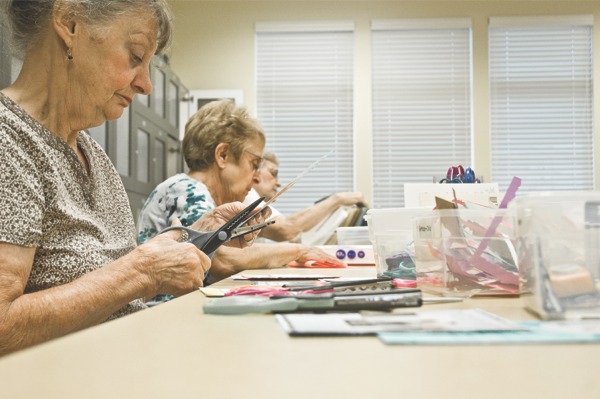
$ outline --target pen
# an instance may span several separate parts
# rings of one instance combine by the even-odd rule
[[[373,279],[333,282],[322,285],[312,285],[298,286],[288,289],[291,291],[303,291],[308,289],[316,291],[327,290],[345,289],[354,287],[356,289],[360,289],[364,286],[363,290],[370,289],[368,286],[382,288],[393,288],[393,279],[389,278],[375,278]]]
[[[274,313],[304,311],[350,311],[373,310],[388,311],[395,308],[412,307],[420,307],[422,303],[420,291],[410,293],[382,293],[375,295],[348,295],[344,296],[334,295],[319,295],[308,298],[288,297],[239,296],[216,298],[203,305],[204,312],[210,314],[235,314],[258,313]]]

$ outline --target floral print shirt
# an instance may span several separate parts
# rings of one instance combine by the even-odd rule
[[[79,161],[76,153],[63,139],[53,134],[9,98],[0,92],[0,242],[35,248],[35,255],[24,293],[31,293],[68,283],[129,253],[136,246],[134,221],[126,193],[119,175],[104,151],[88,134],[81,132],[77,139],[77,144],[84,155],[89,165],[89,174]],[[108,318],[112,319],[146,307],[141,300],[134,300]]]
[[[142,243],[151,238],[170,225],[174,218],[179,218],[183,226],[190,226],[206,213],[216,207],[215,203],[210,194],[207,187],[201,182],[181,172],[169,178],[157,186],[147,200],[140,214],[138,225],[138,241]]]

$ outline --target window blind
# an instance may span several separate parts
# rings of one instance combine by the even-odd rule
[[[593,131],[592,28],[593,20],[591,16],[566,16],[562,17],[547,17],[491,18],[489,29],[489,49],[491,124],[491,179],[506,188],[513,176],[519,176],[523,182],[519,194],[548,190],[590,190],[594,186]]]
[[[471,32],[469,19],[408,19],[404,20],[376,20],[372,22],[373,156],[373,205],[378,208],[404,206],[404,182],[432,182],[435,176],[444,177],[450,165],[472,166],[471,67]]]
[[[267,133],[267,148],[276,154],[280,162],[280,181],[285,185],[316,160],[334,149],[335,151],[325,159],[276,202],[275,206],[285,215],[309,206],[322,197],[341,191],[354,190],[353,159],[353,79],[354,27],[352,22],[334,21],[313,22],[263,23],[256,24],[256,65],[257,115]]]

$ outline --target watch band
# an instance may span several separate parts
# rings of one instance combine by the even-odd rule
[[[176,226],[172,229],[175,230],[180,230],[181,232],[181,236],[175,241],[180,242],[187,242],[189,239],[189,235],[188,231],[184,228],[179,226]]]

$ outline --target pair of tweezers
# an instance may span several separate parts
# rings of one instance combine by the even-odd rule
[[[258,205],[264,201],[263,196],[248,206],[218,229],[214,231],[204,232],[181,226],[171,226],[161,231],[161,233],[172,230],[180,230],[183,234],[182,242],[188,242],[193,244],[212,259],[215,251],[223,244],[234,238],[256,231],[274,223],[272,219],[255,225],[240,227],[254,216],[252,213]]]

